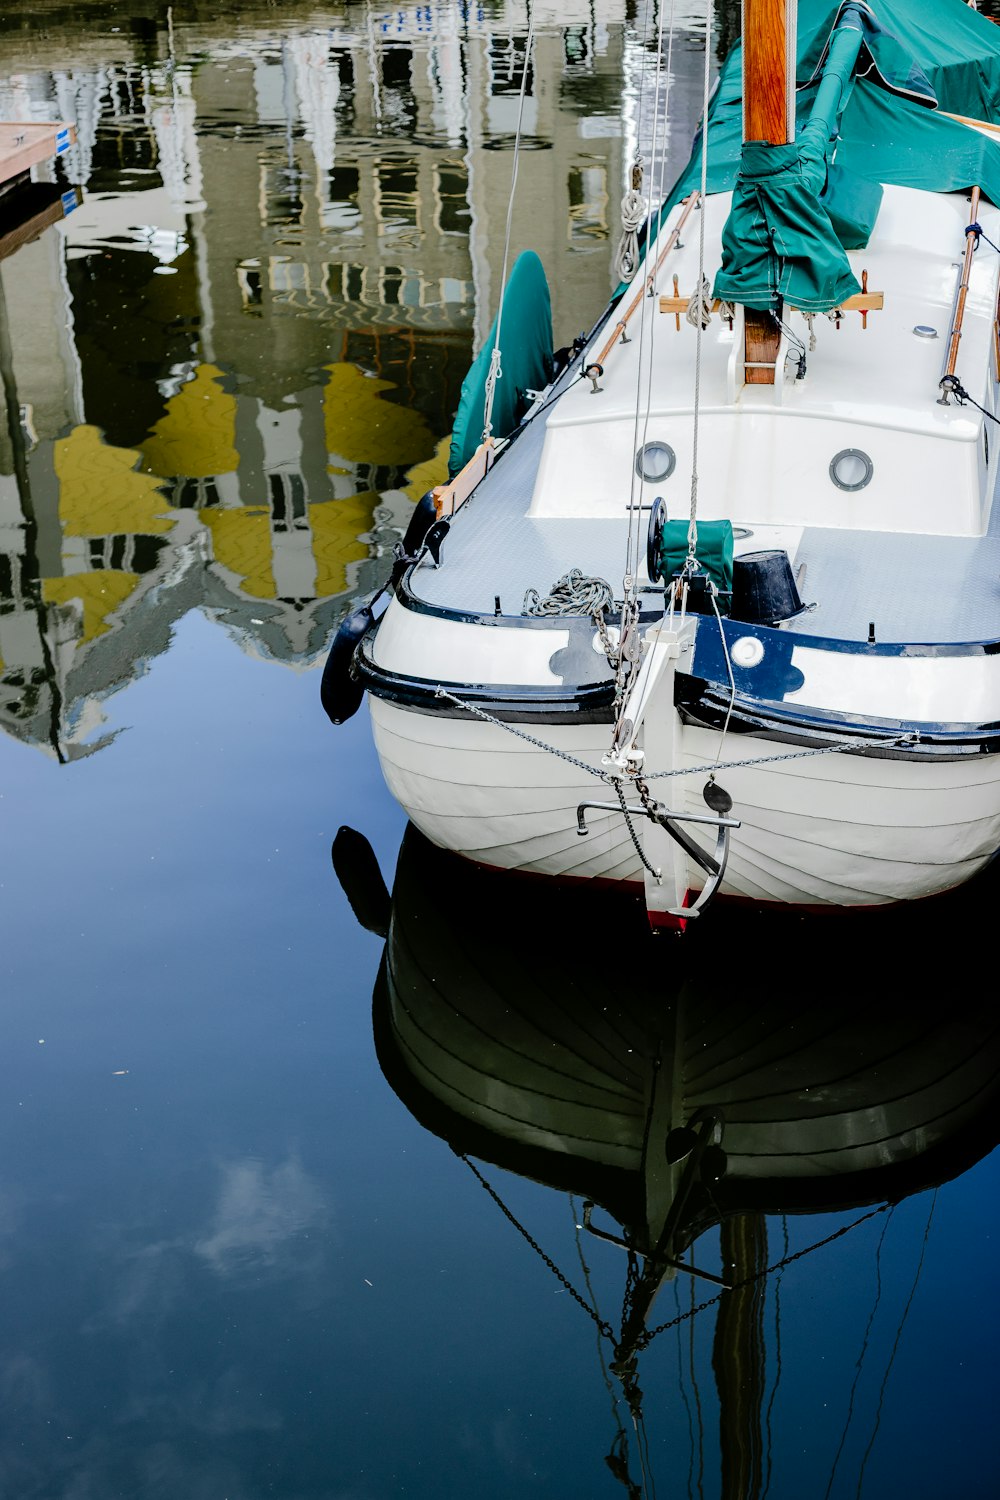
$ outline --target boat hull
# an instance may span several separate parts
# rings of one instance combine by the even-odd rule
[[[723,744],[718,779],[735,803],[729,860],[721,896],[807,908],[865,907],[935,895],[968,881],[990,862],[1000,841],[1000,756],[986,755],[910,759],[839,754],[796,757],[796,746],[741,733]],[[498,723],[405,707],[373,695],[370,700],[375,743],[387,785],[415,825],[435,844],[487,866],[558,878],[643,886],[644,867],[627,823],[619,813],[587,812],[587,835],[578,832],[578,807],[587,800],[608,801],[609,789],[576,762],[599,768],[609,743],[607,724],[532,724],[529,733],[549,750]],[[656,796],[678,812],[706,812],[701,793],[708,776],[702,772],[650,784]],[[719,752],[719,734],[689,722],[680,728],[679,768],[713,765]],[[693,896],[704,885],[701,869],[688,859],[688,887]],[[790,758],[734,768],[731,763],[784,755]],[[640,840],[644,819],[632,821]]]

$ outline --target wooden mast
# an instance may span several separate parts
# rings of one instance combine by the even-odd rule
[[[794,0],[742,0],[743,74],[743,141],[765,141],[774,145],[786,144],[794,138],[794,87],[795,23]],[[745,379],[747,384],[774,384],[774,367],[780,343],[780,331],[769,312],[746,308],[745,313]]]

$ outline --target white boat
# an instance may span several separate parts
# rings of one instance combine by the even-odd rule
[[[807,908],[860,907],[932,896],[975,877],[1000,845],[1000,517],[997,503],[1000,401],[1000,29],[960,1],[744,0],[744,52],[732,53],[711,96],[706,48],[705,120],[687,169],[624,252],[625,280],[588,336],[553,358],[524,309],[521,289],[542,279],[530,254],[516,262],[490,338],[466,382],[453,442],[454,478],[421,501],[387,587],[343,624],[324,673],[324,702],[334,723],[350,716],[367,688],[376,747],[389,789],[429,840],[485,865],[643,889],[651,924],[681,927],[715,895]]]

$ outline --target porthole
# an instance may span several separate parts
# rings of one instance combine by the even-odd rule
[[[676,454],[670,445],[661,441],[653,441],[643,445],[637,453],[635,466],[638,476],[648,482],[659,482],[670,477],[676,466]]]
[[[873,463],[869,456],[861,450],[845,449],[837,453],[831,461],[829,468],[830,477],[835,485],[842,490],[852,492],[862,489],[870,482],[873,474]]]

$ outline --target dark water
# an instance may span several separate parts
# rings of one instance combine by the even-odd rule
[[[74,120],[79,141],[31,200],[35,238],[1,222],[0,647],[0,1493],[5,1499],[370,1500],[385,1496],[993,1496],[999,1044],[989,940],[999,889],[994,876],[921,912],[821,924],[714,910],[681,946],[651,943],[632,903],[471,877],[408,836],[374,761],[366,710],[334,733],[318,708],[318,665],[349,601],[378,583],[414,500],[440,475],[461,379],[495,309],[527,17],[518,9],[163,5],[9,6],[0,19],[0,117]],[[608,294],[624,167],[650,127],[638,104],[645,14],[566,5],[537,17],[512,250],[532,243],[550,268],[557,342],[589,323]],[[719,1303],[712,1283],[668,1271],[645,1320],[628,1252],[579,1228],[593,1198],[593,1226],[643,1247],[658,1199],[676,1201],[699,1268],[749,1283]],[[662,1140],[713,1089],[731,1170],[717,1182],[668,1175]],[[698,13],[676,41],[671,161],[679,165],[701,92]],[[392,918],[358,842],[330,846],[342,824],[365,835],[394,894]],[[654,1080],[668,1079],[669,1120],[643,1113]]]

